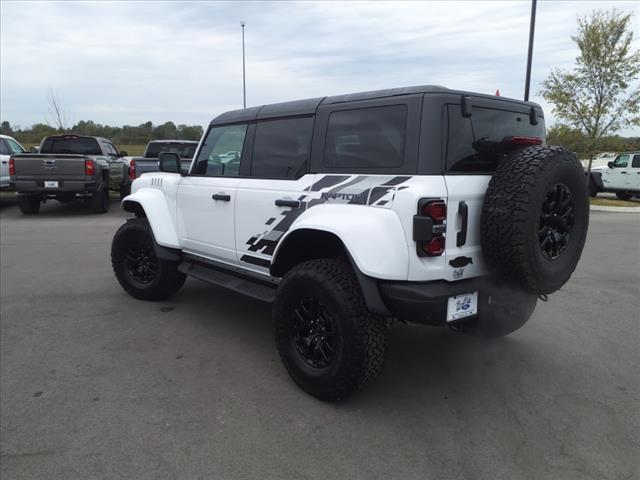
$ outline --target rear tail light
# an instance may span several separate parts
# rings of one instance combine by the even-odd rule
[[[91,160],[87,159],[86,161],[85,159],[85,175],[88,176],[93,176],[95,173],[95,164],[93,160]]]
[[[523,136],[513,136],[509,137],[505,137],[501,142],[513,145],[540,145],[544,142],[540,137]]]
[[[135,161],[133,158],[130,162],[129,169],[129,177],[131,180],[135,180],[136,178]]]
[[[423,242],[421,246],[423,252],[428,256],[441,256],[445,249],[445,237],[440,235],[438,236],[434,236],[431,240],[427,242]]]
[[[444,253],[446,245],[446,239],[445,235],[446,229],[447,206],[444,200],[440,199],[421,199],[418,203],[418,213],[414,216],[413,227],[413,234],[417,249],[417,255],[421,257],[428,256],[439,256]]]
[[[430,217],[436,222],[443,222],[446,218],[446,205],[444,201],[440,200],[435,200],[424,204],[421,210],[423,215]]]
[[[10,157],[9,162],[9,174],[10,176],[14,176],[15,174],[15,161],[13,157]]]

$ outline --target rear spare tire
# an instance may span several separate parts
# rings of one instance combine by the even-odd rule
[[[583,168],[574,154],[564,148],[555,146],[533,146],[520,151],[505,159],[499,164],[486,192],[482,211],[481,228],[481,242],[483,253],[487,262],[498,269],[504,276],[516,279],[524,289],[537,294],[548,294],[558,290],[567,282],[575,269],[582,253],[588,228],[589,212],[588,191]]]

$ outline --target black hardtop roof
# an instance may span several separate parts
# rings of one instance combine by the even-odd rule
[[[347,102],[413,94],[440,93],[478,97],[529,105],[540,108],[538,104],[509,98],[471,92],[452,90],[442,86],[428,85],[412,86],[362,92],[340,95],[307,99],[257,106],[225,112],[213,119],[209,125],[217,125],[240,122],[244,122],[284,116],[309,115],[314,114],[320,105],[343,103]]]

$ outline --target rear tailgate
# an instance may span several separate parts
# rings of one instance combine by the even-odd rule
[[[85,161],[92,158],[84,155],[54,154],[30,154],[13,156],[15,168],[15,173],[14,178],[17,180],[81,180],[85,179]]]
[[[473,100],[472,116],[463,116],[461,106],[455,104],[447,105],[448,127],[445,179],[448,194],[445,279],[451,281],[483,275],[490,272],[484,262],[481,247],[481,216],[484,196],[492,175],[500,161],[508,161],[508,154],[531,144],[544,143],[545,133],[542,112],[537,106],[532,114],[530,104],[497,100]]]

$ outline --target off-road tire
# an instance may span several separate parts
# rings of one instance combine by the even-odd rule
[[[155,253],[153,234],[146,218],[137,217],[128,220],[116,233],[112,242],[111,253],[112,268],[118,281],[124,290],[132,296],[139,299],[151,301],[158,301],[166,299],[178,291],[186,281],[186,276],[177,270],[179,262],[160,259]],[[156,266],[154,275],[151,281],[143,283],[135,279],[128,257],[131,245],[140,246],[145,249]]]
[[[453,329],[485,338],[497,338],[506,336],[520,329],[531,317],[535,309],[538,298],[536,294],[505,284],[500,286],[495,286],[480,296],[477,316],[469,321],[454,325]]]
[[[289,271],[280,284],[273,308],[276,344],[281,358],[290,376],[299,387],[311,395],[322,400],[331,401],[342,399],[372,383],[382,371],[386,352],[388,331],[387,323],[384,318],[371,313],[367,308],[354,273],[349,265],[338,260],[320,259],[301,263]],[[316,368],[306,363],[294,344],[294,310],[299,303],[308,297],[320,301],[336,326],[336,351],[331,362],[325,368]]]
[[[585,243],[589,218],[589,204],[587,187],[582,166],[573,153],[561,147],[553,146],[535,146],[524,149],[505,159],[499,164],[486,192],[481,216],[481,245],[486,261],[506,277],[516,279],[525,290],[539,294],[548,294],[558,290],[567,282],[576,267]],[[566,236],[564,246],[556,258],[552,258],[543,252],[541,229],[543,206],[549,209],[550,194],[558,186],[569,194],[569,202],[561,204],[571,206],[571,227]],[[559,216],[552,221],[563,221]],[[546,216],[555,217],[555,213]]]
[[[599,190],[595,182],[591,178],[589,181],[589,193],[590,197],[595,198],[596,198],[599,192]]]
[[[41,203],[41,199],[39,196],[29,195],[18,195],[17,198],[17,203],[20,210],[22,214],[27,215],[33,215],[38,214],[40,209]]]
[[[89,208],[92,213],[97,213],[102,214],[108,212],[110,203],[109,198],[109,193],[108,186],[104,180],[101,186],[100,186],[89,200]]]
[[[633,194],[626,192],[616,192],[616,197],[621,200],[629,200],[632,198]]]

